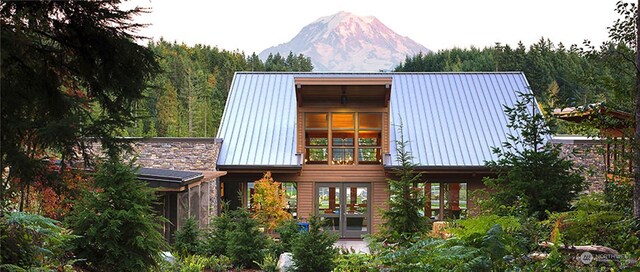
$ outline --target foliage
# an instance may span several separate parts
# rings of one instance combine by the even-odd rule
[[[285,192],[280,183],[273,180],[270,172],[266,172],[262,178],[255,182],[253,199],[255,207],[255,211],[253,212],[253,216],[261,225],[265,226],[268,231],[272,231],[283,221],[291,218],[291,214],[287,212],[284,208],[286,205]]]
[[[278,271],[278,267],[277,266],[278,260],[277,255],[272,253],[267,253],[269,254],[265,254],[261,262],[255,262],[255,264],[259,267],[261,271],[266,272],[274,272]]]
[[[498,160],[486,162],[487,166],[497,173],[497,177],[486,177],[482,179],[492,192],[491,198],[496,207],[519,207],[518,213],[526,217],[533,216],[544,219],[547,211],[565,211],[569,209],[571,200],[576,197],[578,193],[582,191],[584,179],[576,170],[572,162],[560,156],[560,147],[546,142],[545,137],[553,133],[541,113],[528,109],[534,105],[533,95],[521,93],[519,101],[512,107],[505,106],[505,112],[509,121],[508,127],[513,130],[518,131],[520,135],[508,134],[509,142],[504,142],[502,148],[494,147],[492,152],[497,155]]]
[[[222,213],[218,216],[213,219],[211,226],[209,230],[206,234],[205,240],[203,242],[203,253],[210,255],[215,255],[217,256],[226,254],[227,250],[227,234],[231,231],[232,227],[232,222],[229,213],[226,209],[227,204],[222,204]]]
[[[298,221],[294,219],[282,221],[276,229],[276,233],[279,237],[278,243],[274,243],[270,246],[270,250],[278,256],[286,251],[290,251],[293,246],[295,240],[298,236],[300,232],[298,228]]]
[[[7,182],[19,177],[20,189],[34,180],[45,166],[40,162],[52,155],[61,155],[63,162],[70,160],[77,154],[87,154],[86,139],[99,139],[112,156],[123,147],[121,139],[114,137],[116,133],[135,121],[131,108],[140,99],[147,80],[158,71],[158,65],[152,52],[147,48],[136,43],[137,36],[133,34],[141,25],[132,22],[132,18],[144,10],[138,9],[120,10],[119,1],[13,1],[3,2],[0,8],[0,15],[2,43],[1,50],[1,103],[0,107],[2,122],[0,154],[1,159],[0,170],[3,181],[0,187],[0,200],[4,200]]]
[[[322,220],[318,217],[314,215],[309,220],[309,230],[305,232],[301,232],[295,240],[292,247],[293,259],[295,265],[296,271],[320,271],[318,272],[330,271],[335,267],[334,258],[338,251],[333,245],[337,241],[338,237],[329,232],[324,230],[322,226]]]
[[[191,46],[181,43],[171,42],[161,39],[149,43],[148,48],[158,56],[161,72],[148,82],[150,86],[145,91],[145,98],[137,106],[135,114],[140,118],[125,131],[127,136],[138,136],[155,135],[165,137],[212,137],[216,135],[233,77],[234,73],[238,71],[311,71],[313,67],[309,58],[301,54],[297,55],[290,54],[285,58],[279,54],[273,55],[263,63],[255,53],[249,56],[245,56],[244,52],[223,50],[216,47],[198,44]]]
[[[515,217],[511,216],[485,215],[455,221],[454,227],[447,228],[446,231],[461,239],[467,239],[474,235],[487,233],[490,229],[496,225],[500,225],[503,230],[511,233],[520,231],[522,227],[519,219]]]
[[[218,272],[229,271],[232,267],[231,262],[229,258],[225,256],[214,256],[208,257],[201,255],[196,254],[192,255],[184,256],[178,258],[174,263],[170,263],[167,261],[162,261],[159,271],[167,271],[194,272],[209,271]]]
[[[226,234],[226,254],[232,261],[234,265],[245,267],[254,267],[256,261],[262,260],[263,250],[266,246],[266,236],[258,230],[258,224],[251,216],[249,212],[245,209],[239,209],[229,212],[230,227]]]
[[[335,259],[335,267],[333,271],[340,272],[369,272],[380,271],[375,258],[371,254],[351,252],[344,252],[337,255]]]
[[[587,245],[592,244],[606,246],[617,250],[622,253],[630,253],[636,255],[640,255],[640,231],[634,225],[634,221],[624,213],[605,201],[605,197],[601,194],[595,193],[587,195],[583,195],[574,203],[574,207],[572,211],[552,214],[545,223],[550,226],[557,225],[562,236],[562,241],[567,245]]]
[[[161,218],[155,215],[152,205],[155,200],[154,192],[144,183],[136,179],[135,169],[130,165],[124,165],[116,161],[110,160],[99,166],[98,170],[94,177],[95,186],[100,191],[94,192],[87,192],[86,196],[74,204],[74,208],[65,219],[74,234],[83,237],[73,241],[74,253],[80,258],[86,260],[85,266],[100,271],[146,271],[156,266],[159,260],[160,252],[168,247],[159,231]]]
[[[201,248],[201,232],[199,228],[197,220],[192,217],[188,217],[184,222],[183,227],[175,232],[175,242],[174,247],[180,254],[185,255],[192,255],[200,252]]]
[[[68,230],[60,226],[60,222],[49,218],[34,214],[19,212],[10,212],[5,214],[0,220],[0,262],[4,266],[0,266],[0,270],[8,269],[9,265],[13,265],[17,267],[31,270],[35,268],[57,270],[69,269],[73,261],[72,256],[69,251],[69,244],[72,239],[77,238],[69,234]]]
[[[399,165],[393,172],[395,176],[399,178],[398,180],[388,179],[389,189],[388,209],[382,212],[382,217],[386,222],[381,233],[381,238],[391,242],[399,242],[404,243],[410,241],[412,237],[421,235],[427,232],[429,228],[428,219],[422,215],[425,205],[425,198],[424,194],[416,185],[420,180],[420,175],[414,172],[415,165],[412,161],[412,155],[407,149],[408,141],[404,140],[402,128],[402,123],[398,126],[400,138],[396,142],[396,160]]]

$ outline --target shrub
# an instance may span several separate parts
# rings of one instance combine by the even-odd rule
[[[220,272],[229,270],[232,266],[232,262],[231,262],[230,258],[227,257],[223,255],[219,255],[221,256],[212,256],[209,258],[207,268],[208,268],[215,272]]]
[[[446,229],[446,231],[463,240],[468,238],[473,235],[481,234],[482,235],[487,233],[491,228],[497,224],[501,226],[503,230],[510,232],[514,232],[521,229],[521,225],[518,218],[511,216],[486,215],[454,221],[453,227]]]
[[[146,271],[157,266],[160,259],[160,252],[168,247],[162,235],[158,230],[163,219],[156,214],[152,207],[155,197],[153,191],[144,183],[136,179],[135,171],[131,164],[127,165],[112,160],[101,165],[95,175],[95,185],[99,190],[95,192],[90,192],[83,198],[74,204],[74,208],[67,217],[67,222],[74,234],[83,237],[74,241],[73,245],[75,254],[86,261],[85,265],[99,271]]]
[[[333,271],[340,272],[371,272],[377,271],[381,270],[377,267],[375,259],[372,255],[363,253],[349,252],[343,252],[342,254],[338,254],[335,260],[335,267]]]
[[[49,218],[38,215],[20,212],[9,212],[0,218],[0,271],[22,268],[27,269],[35,268],[52,269],[57,269],[61,267],[68,267],[73,261],[68,254],[69,244],[74,237],[70,235],[68,230],[60,226],[60,222]]]
[[[320,219],[316,216],[312,216],[309,221],[309,228],[308,232],[303,232],[294,240],[292,249],[294,265],[297,271],[331,271],[334,267],[334,258],[338,251],[333,245],[337,241],[338,237],[331,233],[323,230]]]
[[[231,221],[230,217],[228,213],[224,208],[227,205],[223,205],[223,211],[221,214],[213,219],[211,226],[209,230],[206,234],[205,240],[203,242],[203,246],[202,253],[209,255],[214,255],[218,256],[223,255],[227,253],[227,234],[231,229]]]
[[[180,254],[185,255],[192,255],[198,253],[201,249],[201,242],[200,240],[201,232],[198,226],[196,219],[190,217],[185,220],[183,227],[175,232],[175,242],[174,247]]]
[[[564,243],[568,245],[584,245],[595,244],[610,247],[617,250],[622,253],[640,254],[640,232],[634,227],[634,222],[631,218],[625,217],[625,212],[615,209],[616,205],[605,202],[605,197],[601,194],[594,193],[587,195],[583,195],[575,202],[573,211],[552,214],[549,219],[545,222],[550,229],[552,225],[557,225],[562,236]]]
[[[262,261],[263,250],[266,245],[266,238],[264,234],[259,231],[257,222],[251,217],[249,212],[245,209],[240,209],[230,212],[230,227],[226,235],[226,254],[236,266],[249,267],[254,267],[256,261]]]
[[[278,271],[277,267],[278,259],[275,254],[271,253],[266,253],[268,254],[264,254],[264,256],[261,262],[255,262],[258,266],[262,272],[274,272]]]
[[[279,236],[279,241],[272,243],[270,248],[273,253],[277,256],[285,252],[291,252],[292,246],[293,248],[293,243],[300,233],[298,229],[298,220],[285,220],[276,228],[276,232]]]

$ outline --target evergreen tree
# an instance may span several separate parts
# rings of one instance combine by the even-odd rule
[[[409,142],[404,140],[403,133],[403,124],[398,125],[399,138],[396,142],[396,162],[400,165],[393,172],[394,176],[399,179],[387,179],[389,186],[389,192],[388,209],[383,211],[382,216],[386,221],[382,233],[383,238],[391,242],[398,242],[402,244],[412,241],[415,236],[420,236],[424,234],[429,230],[428,219],[422,215],[425,205],[425,194],[416,186],[420,181],[420,174],[415,172],[415,165],[412,161],[413,157],[407,147]]]
[[[157,110],[158,114],[158,134],[161,136],[177,136],[178,127],[179,123],[178,108],[178,96],[176,90],[170,82],[167,82],[165,85],[162,96],[158,100]]]
[[[73,241],[73,251],[78,259],[84,260],[83,265],[96,271],[149,271],[156,266],[160,260],[160,252],[167,248],[164,238],[158,230],[163,219],[156,214],[152,206],[156,199],[153,191],[143,182],[136,179],[135,169],[130,165],[124,165],[113,159],[100,166],[95,176],[95,185],[98,190],[93,192],[87,192],[86,196],[73,205],[74,209],[67,216],[66,221],[74,235],[82,237]]]
[[[298,234],[298,237],[294,240],[292,249],[294,265],[296,271],[310,271],[327,272],[332,271],[335,266],[334,259],[338,252],[338,249],[334,247],[334,243],[337,241],[338,237],[330,232],[324,230],[322,226],[322,222],[320,218],[314,215],[309,220],[309,230]]]
[[[494,178],[485,177],[483,181],[491,191],[491,201],[496,205],[493,207],[515,207],[522,210],[515,211],[525,216],[534,216],[540,219],[546,218],[546,212],[567,211],[570,207],[571,202],[584,188],[584,178],[579,174],[571,161],[560,156],[560,145],[553,145],[547,141],[548,136],[552,134],[551,126],[538,111],[532,94],[520,94],[520,100],[512,107],[505,106],[505,112],[509,120],[508,127],[520,134],[508,134],[509,142],[504,142],[502,148],[494,147],[492,152],[500,158],[495,161],[490,161],[486,163],[498,176]]]
[[[118,154],[125,145],[117,134],[135,121],[132,109],[137,101],[142,98],[142,93],[148,81],[158,70],[158,64],[151,50],[134,42],[137,37],[134,32],[141,26],[131,20],[143,9],[121,10],[120,1],[5,1],[0,5],[1,43],[1,112],[0,173],[3,178],[0,187],[0,202],[4,201],[9,180],[19,181],[20,186],[14,186],[8,190],[24,187],[43,171],[42,158],[51,156],[52,151],[67,161],[77,154],[88,154],[85,139],[99,139],[110,155]],[[3,210],[9,206],[2,203]]]

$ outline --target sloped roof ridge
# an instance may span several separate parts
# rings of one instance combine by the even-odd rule
[[[302,75],[311,75],[315,74],[328,75],[332,74],[341,75],[355,75],[359,74],[372,75],[391,75],[414,74],[523,74],[523,71],[474,71],[452,72],[451,71],[445,72],[365,72],[333,72],[329,71],[309,72],[293,72],[271,71],[236,71],[235,74],[263,74],[286,75],[290,74],[295,75],[297,74]]]

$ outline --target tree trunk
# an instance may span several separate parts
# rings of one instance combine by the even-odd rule
[[[635,218],[640,218],[640,123],[640,53],[640,16],[636,16],[636,87],[635,112],[635,130],[633,142],[633,174],[634,178],[633,199],[633,210]],[[638,7],[640,7],[640,0],[638,0]]]

